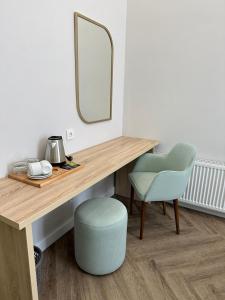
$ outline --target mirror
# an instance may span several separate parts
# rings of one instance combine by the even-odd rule
[[[113,66],[113,45],[111,36],[106,27],[78,13],[75,13],[75,53],[76,73],[76,100],[77,108],[80,118],[86,123],[92,123],[110,120],[112,117],[112,88]]]

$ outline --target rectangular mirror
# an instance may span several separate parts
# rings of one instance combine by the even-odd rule
[[[112,118],[112,88],[113,66],[113,45],[111,36],[106,27],[78,13],[75,13],[75,40],[76,84],[76,100],[77,108],[80,118],[86,123],[92,123],[109,120]]]

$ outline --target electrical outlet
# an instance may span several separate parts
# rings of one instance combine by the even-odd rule
[[[66,129],[66,134],[67,140],[70,140],[74,139],[74,129],[72,128],[68,129]]]

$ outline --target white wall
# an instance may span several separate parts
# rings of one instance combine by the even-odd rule
[[[148,137],[160,139],[161,143],[159,151],[166,151],[175,143],[179,141],[189,142],[197,145],[199,156],[225,160],[225,24],[225,0],[172,0],[168,1],[160,0],[129,0],[127,15],[127,35],[126,56],[124,133],[128,135]]]
[[[65,135],[65,128],[75,128],[75,139],[65,144],[66,152],[70,153],[121,135],[122,130],[125,39],[126,13],[126,0],[88,0],[66,1],[44,0],[37,1],[31,0],[0,0],[0,135],[1,139],[0,146],[0,177],[7,175],[7,164],[28,157],[43,156],[46,138],[51,135]],[[73,14],[75,10],[98,21],[108,27],[113,39],[115,49],[114,66],[113,102],[112,121],[89,125],[82,122],[77,113],[75,104],[74,35]],[[53,213],[34,224],[34,240],[39,242],[47,236],[51,241],[55,228],[65,223],[71,225],[71,219],[72,213],[71,208],[74,204],[69,203]],[[111,177],[103,183],[81,195],[78,200],[82,201],[95,194],[103,194],[112,193],[113,183]],[[43,246],[46,241],[42,241]]]

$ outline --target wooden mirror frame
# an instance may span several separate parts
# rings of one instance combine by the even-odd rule
[[[76,97],[76,103],[77,111],[81,120],[87,124],[89,124],[106,121],[112,119],[112,101],[113,81],[113,64],[114,48],[112,38],[110,33],[108,29],[103,25],[75,11],[74,16],[74,32],[75,40],[74,38],[75,50],[75,77]],[[87,121],[83,116],[81,112],[80,106],[79,87],[79,67],[78,46],[78,18],[81,18],[95,25],[100,27],[104,30],[105,30],[109,38],[109,39],[111,46],[111,71],[110,92],[110,113],[109,118],[102,119],[93,121]]]

